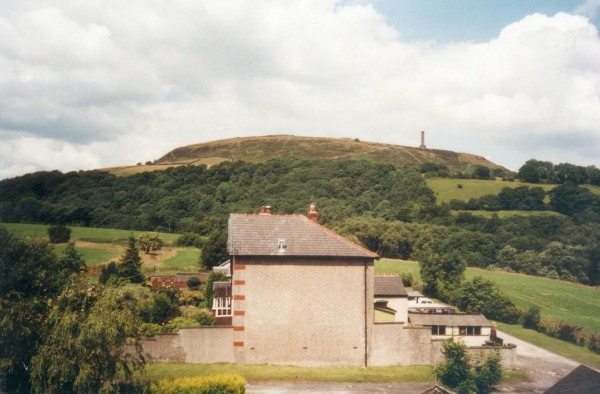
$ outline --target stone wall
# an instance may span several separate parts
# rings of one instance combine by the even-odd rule
[[[143,352],[151,355],[152,361],[157,362],[198,363],[235,363],[233,352],[233,331],[232,327],[220,326],[222,327],[181,327],[179,333],[161,334],[157,334],[155,338],[146,338],[141,341],[142,343]]]
[[[396,323],[375,323],[373,329],[373,337],[369,362],[369,366],[398,366],[421,365],[429,365],[431,362],[431,328],[425,328],[405,327],[401,321]]]

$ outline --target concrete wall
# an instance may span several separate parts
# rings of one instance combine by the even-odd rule
[[[455,338],[459,338],[464,341],[467,346],[482,346],[485,342],[490,340],[491,327],[481,327],[481,335],[459,335],[459,327],[446,326],[446,335],[442,336],[436,335],[431,337],[435,340],[442,340],[447,339],[452,336]]]
[[[234,337],[233,342],[236,362],[242,364],[264,364],[310,366],[332,366],[365,365],[366,344],[371,342],[373,322],[373,259],[319,259],[284,257],[260,258],[247,258],[235,257],[233,277],[234,311],[233,323]]]
[[[158,362],[199,363],[235,363],[233,352],[233,331],[232,327],[181,327],[179,333],[165,334],[159,334],[154,338],[148,338],[141,340],[142,344],[143,352],[151,355],[153,361]]]
[[[372,348],[369,362],[369,366],[398,366],[421,365],[429,365],[431,362],[431,332],[430,328],[425,328],[405,327],[401,321],[397,323],[378,323],[374,324]]]
[[[396,297],[392,298],[387,298],[388,303],[387,306],[397,311],[396,313],[395,320],[396,322],[400,322],[407,323],[408,321],[408,297]]]
[[[504,346],[500,348],[499,347],[502,357],[503,368],[514,371],[516,363],[516,345]],[[443,357],[441,352],[443,339],[433,339],[431,346],[431,364],[436,364],[443,361]],[[495,347],[481,346],[470,346],[468,350],[469,354],[473,357],[486,357],[494,351]]]

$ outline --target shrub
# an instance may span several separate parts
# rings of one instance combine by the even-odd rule
[[[72,230],[62,225],[56,225],[58,226],[51,225],[47,230],[47,232],[49,237],[50,243],[55,244],[65,243],[69,242]]]
[[[157,394],[241,394],[245,393],[246,380],[241,376],[232,374],[222,374],[224,375],[205,376],[201,376],[185,378],[168,379],[164,379],[152,384],[152,393]]]
[[[589,350],[598,354],[600,354],[600,334],[592,333],[591,333],[589,337],[589,342],[588,346]]]
[[[412,286],[413,280],[413,275],[412,271],[408,270],[410,271],[405,271],[401,273],[401,277],[403,284],[405,287],[409,287]]]
[[[101,270],[101,274],[99,278],[99,283],[104,284],[106,284],[112,276],[118,277],[118,269],[117,264],[113,261],[106,266],[103,266]]]
[[[458,387],[462,383],[471,379],[470,362],[470,358],[466,344],[461,340],[455,341],[451,338],[443,341],[442,348],[442,353],[444,357],[444,363],[437,366],[434,370],[436,375],[443,384],[453,388]]]
[[[209,310],[205,309],[202,309],[192,314],[194,315],[190,316],[202,326],[214,326],[215,324],[215,319],[213,315]]]
[[[173,246],[180,247],[193,247],[202,248],[204,244],[203,238],[199,235],[191,232],[186,232],[174,241]]]
[[[459,183],[458,185],[457,183],[457,188],[460,189],[464,188],[463,187],[463,185]]]
[[[190,290],[197,290],[200,288],[201,284],[201,282],[199,278],[195,276],[191,276],[187,281],[187,285]]]
[[[423,291],[424,287],[424,283],[418,279],[414,279],[412,282],[412,289],[419,292]]]
[[[165,330],[165,332],[178,332],[180,327],[190,327],[199,326],[198,322],[195,320],[190,318],[182,317],[176,317],[170,322],[164,326]]]
[[[523,320],[522,324],[524,328],[529,328],[537,330],[541,319],[540,307],[536,305],[532,305],[523,316]]]
[[[139,330],[140,336],[145,338],[154,337],[157,333],[161,333],[165,331],[164,330],[163,326],[157,324],[151,323],[142,323],[140,326]]]
[[[558,338],[565,341],[574,343],[578,345],[582,346],[585,340],[582,334],[582,327],[577,326],[562,322],[561,322],[559,326],[559,334]]]
[[[198,307],[201,306],[202,302],[204,301],[204,297],[202,293],[190,292],[186,292],[184,293],[183,294],[183,301],[184,305],[189,306],[194,306]]]

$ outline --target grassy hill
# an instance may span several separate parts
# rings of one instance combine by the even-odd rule
[[[264,162],[271,159],[293,155],[300,159],[364,159],[382,163],[400,164],[413,163],[435,162],[447,165],[450,169],[463,171],[474,166],[484,166],[494,169],[503,167],[489,161],[483,157],[471,154],[434,149],[422,150],[416,147],[411,147],[389,144],[357,141],[350,139],[343,139],[308,137],[301,137],[289,135],[277,135],[273,136],[245,137],[213,141],[205,143],[185,146],[173,150],[157,160],[151,165],[108,168],[104,170],[120,175],[128,175],[146,171],[161,170],[172,166],[205,164],[209,167],[223,161],[241,160],[249,162]]]

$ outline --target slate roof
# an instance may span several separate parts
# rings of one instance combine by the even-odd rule
[[[379,258],[379,255],[364,248],[344,238],[338,234],[310,220],[302,215],[231,214],[229,220],[228,249],[229,254],[235,256],[296,256],[329,257],[348,257]],[[284,239],[286,247],[282,249],[279,246],[279,239]]]
[[[600,393],[600,373],[584,365],[581,365],[574,370],[547,390],[544,394],[572,393],[575,394],[589,394]]]
[[[458,327],[459,326],[475,326],[490,327],[493,325],[481,314],[467,314],[445,313],[444,314],[438,313],[414,313],[408,312],[409,321],[415,326],[430,326],[437,325]]]
[[[375,274],[374,279],[374,297],[407,297],[408,294],[402,282],[402,280],[398,274]]]

